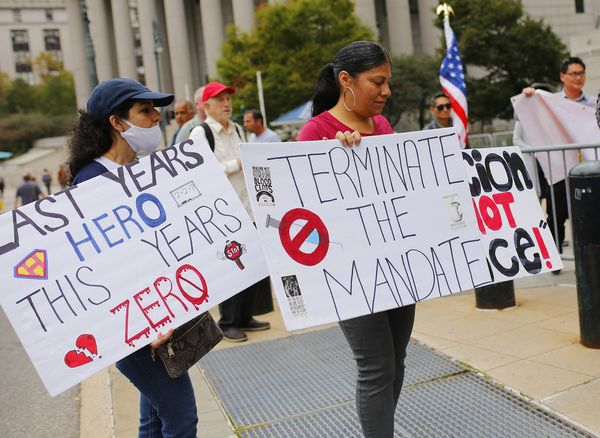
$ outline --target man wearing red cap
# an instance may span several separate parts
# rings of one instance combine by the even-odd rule
[[[251,218],[253,217],[247,192],[244,181],[240,157],[240,143],[245,141],[243,130],[230,120],[232,115],[232,96],[236,90],[219,82],[210,82],[204,88],[202,99],[207,117],[205,121],[214,136],[214,154],[221,165],[228,178]],[[255,320],[252,316],[255,291],[263,287],[270,287],[267,278],[223,302],[219,305],[221,316],[219,323],[226,340],[234,342],[242,342],[247,340],[247,336],[243,331],[256,331],[270,329],[270,323]],[[204,126],[198,126],[191,131],[190,138],[196,140],[207,139]]]

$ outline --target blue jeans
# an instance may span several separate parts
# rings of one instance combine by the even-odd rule
[[[150,347],[146,346],[117,362],[116,366],[119,371],[128,378],[141,393],[140,404],[140,415],[139,438],[196,438],[198,419],[194,392],[188,372],[175,379],[170,378],[166,372],[162,362],[158,357],[153,361],[151,357]]]
[[[394,413],[403,383],[404,375],[404,362],[407,347],[413,327],[415,312],[415,304],[339,322],[340,326],[353,352],[357,365],[358,376],[356,391],[356,404],[361,427],[366,438],[388,438],[394,436]]]

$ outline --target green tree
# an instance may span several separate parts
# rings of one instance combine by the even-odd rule
[[[424,126],[425,115],[430,97],[440,90],[438,75],[440,62],[432,57],[423,55],[405,55],[392,58],[392,75],[390,83],[392,94],[385,105],[384,114],[394,127],[404,112],[418,112],[419,116],[420,127]]]
[[[6,102],[9,113],[29,113],[34,111],[36,106],[36,97],[35,88],[24,80],[20,78],[17,78],[13,80],[8,89],[6,97]]]
[[[256,15],[256,25],[250,33],[241,33],[234,26],[228,29],[227,42],[223,45],[222,58],[218,63],[218,70],[221,80],[234,86],[237,91],[235,102],[237,111],[242,104],[246,107],[258,107],[256,71],[261,71],[266,110],[271,119],[310,99],[318,73],[323,66],[332,60],[338,50],[348,43],[358,40],[374,40],[371,31],[361,23],[355,14],[353,0],[290,0],[284,3],[278,3],[261,6]]]
[[[9,113],[8,96],[8,92],[10,88],[11,84],[11,80],[6,72],[0,72],[0,117],[1,117]]]
[[[534,82],[557,84],[561,60],[566,54],[566,47],[548,25],[524,15],[521,0],[450,0],[450,4],[456,13],[451,18],[451,24],[457,38],[467,75],[467,87],[469,111],[469,118],[473,121],[489,122],[496,117],[507,119],[512,118],[513,114],[510,97],[520,92],[522,88]],[[444,27],[440,18],[437,26]]]
[[[55,74],[46,76],[43,82],[37,86],[38,105],[36,111],[47,114],[75,115],[77,110],[74,84],[74,80],[72,74],[65,70],[60,70]]]

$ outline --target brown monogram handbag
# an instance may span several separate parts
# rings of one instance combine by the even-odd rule
[[[222,340],[223,334],[218,325],[208,311],[176,328],[170,340],[155,349],[153,355],[156,354],[163,363],[167,373],[172,378],[177,378],[183,374],[203,357],[207,353]]]

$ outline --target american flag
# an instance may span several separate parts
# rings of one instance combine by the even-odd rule
[[[466,88],[464,72],[460,55],[457,45],[455,35],[449,23],[448,18],[444,18],[444,29],[447,48],[447,53],[441,64],[439,78],[442,89],[446,95],[450,98],[452,106],[452,116],[453,124],[457,129],[458,134],[461,147],[465,147],[467,139],[468,110],[466,94]]]

